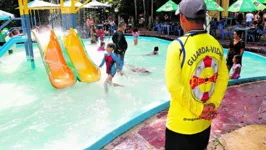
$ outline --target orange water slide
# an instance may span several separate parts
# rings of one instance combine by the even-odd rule
[[[74,74],[67,64],[64,58],[59,42],[53,30],[51,30],[50,33],[50,39],[46,42],[48,43],[42,44],[45,42],[41,42],[41,40],[39,36],[34,32],[33,33],[36,39],[41,55],[43,62],[44,65],[50,81],[53,87],[58,88],[65,88],[73,85],[76,83],[76,79]]]

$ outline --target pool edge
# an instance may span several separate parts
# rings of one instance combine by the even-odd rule
[[[133,119],[110,132],[103,137],[99,140],[83,150],[96,150],[101,149],[105,146],[111,142],[119,136],[136,126],[142,122],[146,120],[156,114],[160,112],[169,108],[170,102],[171,101],[166,101],[168,102],[165,102],[139,115]],[[266,80],[266,76],[257,76],[259,77],[254,77],[244,78],[236,80],[230,80],[228,86],[230,86],[247,83],[251,82],[260,81]]]
[[[87,150],[97,150],[102,148],[111,142],[116,138],[122,134],[126,132],[142,122],[154,115],[168,108],[169,108],[170,102],[171,101],[166,101],[168,102],[165,102],[139,115],[133,119],[128,122],[127,122],[114,130],[110,132],[103,137],[101,139],[94,143],[90,146],[84,149]]]

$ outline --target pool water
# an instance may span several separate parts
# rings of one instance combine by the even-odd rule
[[[137,67],[144,67],[153,73],[145,75],[135,73],[125,70],[126,75],[122,77],[117,74],[113,81],[126,86],[123,88],[110,88],[107,97],[104,93],[103,83],[106,77],[105,71],[105,67],[102,68],[102,80],[96,83],[77,83],[72,87],[58,90],[52,87],[47,76],[44,68],[37,48],[34,49],[36,67],[35,71],[31,69],[29,62],[25,61],[25,53],[23,47],[17,49],[13,55],[1,58],[0,71],[0,140],[1,150],[10,150],[14,149],[27,150],[33,149],[38,150],[48,149],[51,150],[65,149],[72,150],[83,149],[94,143],[102,137],[116,128],[127,122],[137,115],[144,112],[169,100],[170,97],[165,86],[164,74],[164,70],[167,46],[171,42],[155,38],[139,37],[139,46],[133,46],[133,37],[127,37],[129,45],[125,60],[126,64],[133,65]],[[265,75],[266,65],[266,59],[255,54],[245,52],[243,60],[243,68],[241,76],[246,77],[261,76]],[[90,45],[88,41],[84,41],[88,52],[95,64],[99,65],[102,59],[104,52],[96,52],[97,45]],[[160,46],[159,56],[142,56],[152,51],[154,46]]]

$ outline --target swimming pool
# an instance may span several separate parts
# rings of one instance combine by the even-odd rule
[[[120,77],[118,74],[113,81],[125,85],[125,88],[110,88],[109,96],[105,96],[103,88],[103,82],[106,76],[104,66],[102,69],[102,78],[100,82],[90,84],[84,83],[78,83],[72,87],[65,89],[55,89],[51,86],[42,63],[38,50],[35,48],[36,69],[32,70],[29,63],[25,59],[25,53],[23,48],[18,48],[16,52],[12,55],[1,59],[0,70],[0,139],[1,150],[19,149],[23,149],[27,150],[31,149],[38,150],[47,149],[51,150],[66,149],[82,149],[87,148],[107,134],[117,128],[141,114],[168,101],[170,97],[165,86],[164,73],[164,69],[166,52],[169,41],[154,38],[140,37],[139,46],[133,46],[133,37],[127,37],[129,45],[125,60],[126,64],[134,65],[138,67],[144,67],[153,73],[149,75],[142,75],[126,71],[126,76]],[[266,64],[266,59],[253,53],[245,52],[243,62],[242,78],[258,76],[265,76]],[[96,52],[97,46],[89,45],[89,41],[85,41],[88,53],[96,64],[100,64],[104,52]],[[160,56],[148,57],[142,55],[151,52],[154,46],[160,46]]]

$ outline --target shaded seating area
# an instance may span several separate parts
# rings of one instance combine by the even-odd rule
[[[224,26],[221,24],[219,24],[218,27],[217,27],[220,34],[222,38],[223,41],[225,38],[225,36],[229,36],[230,39],[232,35],[233,37],[233,31],[227,30],[226,32]]]
[[[239,30],[243,32],[241,37],[243,41],[251,43],[263,43],[265,40],[266,30],[258,27],[259,25],[262,26],[262,23],[258,23],[254,27],[252,23],[246,21],[246,14],[249,12],[253,12],[262,10],[266,8],[266,6],[259,2],[255,4],[250,0],[242,0],[244,1],[239,0],[234,2],[231,6],[227,8],[229,14],[224,17],[218,12],[225,10],[214,1],[210,0],[205,0],[206,6],[207,6],[207,10],[212,12],[210,16],[210,22],[206,23],[206,27],[209,27],[209,33],[213,36],[218,39],[225,40],[232,40],[234,33],[234,31]],[[174,16],[178,18],[172,19],[174,8],[179,9],[179,6],[175,7],[171,0],[170,0],[156,11],[158,12],[165,12],[165,14],[170,16],[168,21],[164,18],[158,19],[156,16],[156,22],[153,26],[152,31],[156,31],[157,34],[164,36],[182,36],[183,32],[180,26],[179,20],[179,16]],[[238,14],[243,14],[243,17],[241,21],[237,18]],[[250,8],[244,7],[246,3],[250,4]],[[167,9],[163,7],[168,3],[171,3],[171,5],[169,4]]]
[[[181,36],[183,33],[183,31],[180,25],[178,24],[180,23],[166,23],[162,24],[158,23],[159,24],[154,24],[152,30],[152,31],[156,31],[157,33],[158,34],[173,35]]]

